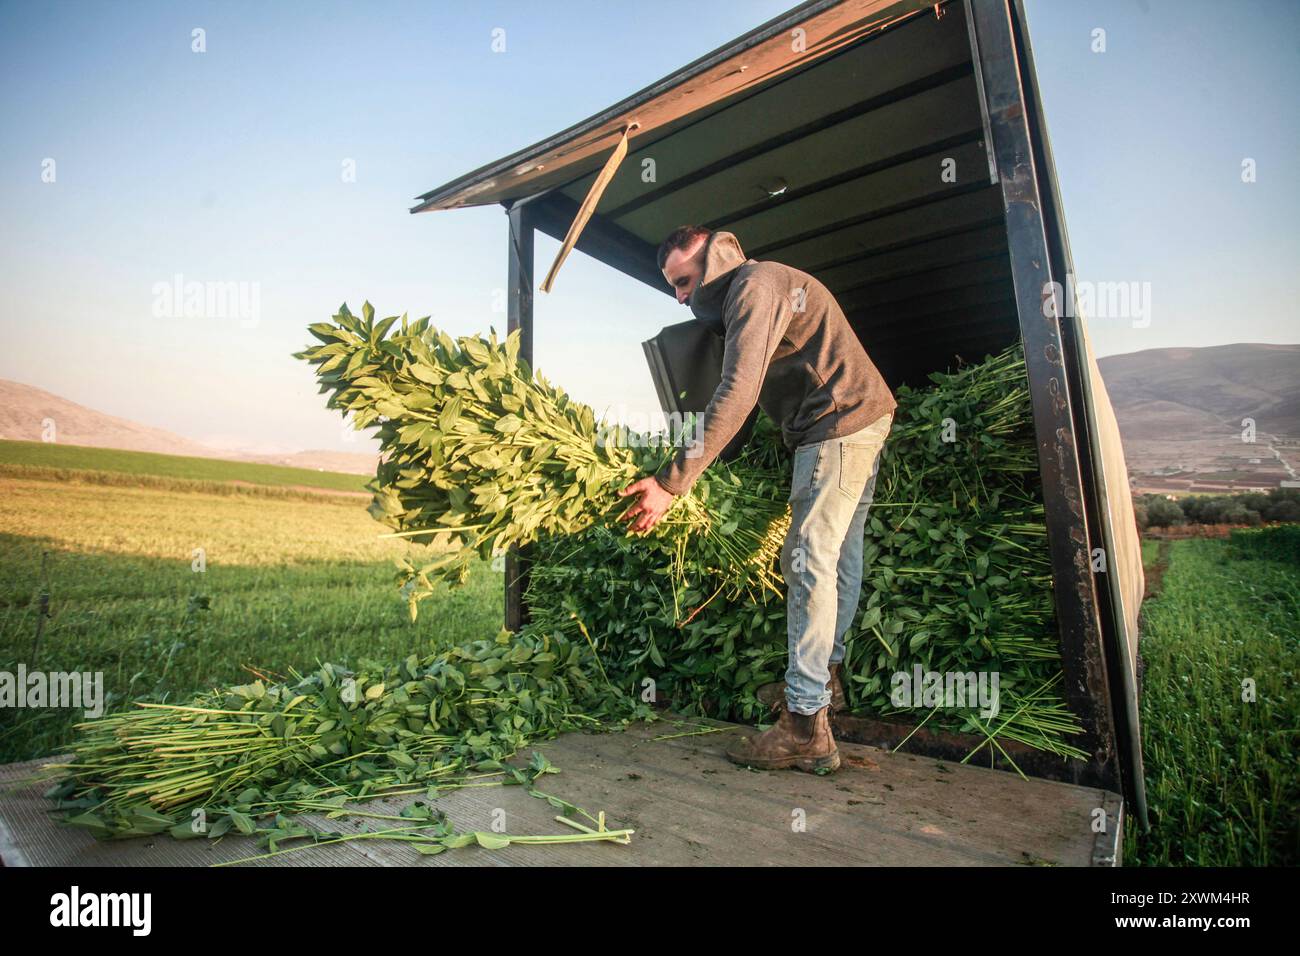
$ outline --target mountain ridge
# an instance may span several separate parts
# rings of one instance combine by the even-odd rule
[[[1138,490],[1241,490],[1247,487],[1271,487],[1295,478],[1294,469],[1300,468],[1300,344],[1236,343],[1218,346],[1153,348],[1097,359],[1119,426],[1130,476]],[[46,419],[53,422],[55,440],[61,443],[292,466],[357,474],[374,474],[378,453],[308,450],[279,454],[242,452],[213,447],[173,432],[103,413],[26,384],[0,379],[0,438],[41,441]],[[1242,441],[1248,430],[1243,420],[1253,422],[1255,442]]]
[[[55,443],[289,466],[354,474],[374,474],[379,454],[312,449],[276,454],[247,452],[213,447],[171,431],[101,412],[31,385],[0,378],[0,439],[32,441],[44,441],[49,433]]]

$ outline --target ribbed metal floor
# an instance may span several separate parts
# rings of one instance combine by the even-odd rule
[[[722,753],[733,734],[752,729],[716,722],[662,720],[610,734],[568,734],[536,746],[562,773],[542,777],[537,786],[591,812],[606,811],[608,829],[635,828],[632,844],[523,845],[494,851],[473,846],[426,857],[399,843],[366,840],[307,848],[246,865],[300,866],[631,865],[1115,865],[1122,819],[1118,794],[1037,779],[1024,780],[1014,774],[839,743],[843,765],[838,773],[820,777],[793,771],[759,772],[733,766]],[[83,831],[56,825],[43,794],[50,784],[21,783],[49,760],[0,766],[0,860],[6,866],[202,866],[243,859],[265,852],[252,837],[228,835],[219,840],[173,840],[169,835],[99,843]],[[506,833],[519,834],[574,832],[553,819],[557,810],[516,786],[457,790],[436,801],[460,830],[488,830],[503,810]],[[349,833],[372,821],[302,816],[300,821],[325,831]],[[414,795],[366,803],[362,810],[396,814]],[[1106,810],[1108,834],[1093,833],[1094,808]],[[706,725],[720,730],[700,735],[664,737],[697,731]]]

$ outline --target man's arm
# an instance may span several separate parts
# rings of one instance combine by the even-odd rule
[[[684,447],[653,476],[661,487],[675,496],[685,494],[701,474],[718,456],[740,429],[757,403],[768,365],[790,322],[792,305],[785,296],[758,282],[750,281],[736,291],[735,317],[727,327],[721,380],[702,416],[702,436],[697,448]]]

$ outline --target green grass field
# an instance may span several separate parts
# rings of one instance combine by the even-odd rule
[[[478,567],[466,587],[426,601],[414,626],[393,582],[393,559],[413,546],[377,536],[386,530],[366,513],[367,499],[333,495],[267,496],[81,483],[0,476],[0,670],[13,673],[21,660],[29,670],[102,672],[113,710],[126,706],[127,699],[174,700],[210,686],[253,679],[243,664],[278,673],[328,660],[344,663],[363,657],[397,659],[438,646],[496,634],[502,622],[503,576],[486,563]],[[70,737],[80,710],[0,708],[0,763],[54,754]],[[34,660],[43,551],[48,553],[46,569],[50,613]],[[204,551],[206,571],[191,569],[199,547]],[[256,466],[244,466],[243,480],[261,472]]]
[[[1295,686],[1300,667],[1300,563],[1241,558],[1225,540],[1190,539],[1171,541],[1168,566],[1155,596],[1144,603],[1141,648],[1145,666],[1140,714],[1151,833],[1143,837],[1130,816],[1125,835],[1125,865],[1276,866],[1300,863],[1300,770],[1295,755],[1300,736],[1300,697]],[[1243,681],[1254,681],[1254,702],[1243,701]]]
[[[52,443],[2,440],[0,444],[0,464],[5,464],[62,469],[84,469],[105,472],[219,482],[242,481],[259,485],[276,486],[300,485],[343,491],[364,491],[368,476],[262,464],[168,455]]]

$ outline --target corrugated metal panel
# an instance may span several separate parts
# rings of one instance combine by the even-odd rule
[[[990,182],[988,146],[968,34],[959,14],[937,17],[929,10],[842,50],[805,70],[779,79],[700,117],[660,140],[633,148],[604,194],[597,212],[603,226],[638,241],[648,258],[666,233],[688,221],[734,232],[749,257],[777,260],[817,276],[837,297],[890,385],[924,381],[930,372],[1002,348],[1019,333],[1007,285],[976,288],[953,300],[974,306],[961,316],[952,315],[953,303],[877,301],[871,291],[916,276],[929,287],[958,289],[946,274],[965,275],[972,263],[992,261],[993,272],[1005,277],[1005,225],[1000,193]],[[554,191],[568,203],[579,203],[593,184],[594,171]],[[652,264],[642,272],[655,287],[669,291]]]

